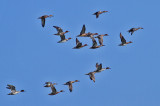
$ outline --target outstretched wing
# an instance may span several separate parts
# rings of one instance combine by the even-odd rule
[[[76,40],[76,47],[81,47],[82,45],[82,44],[78,39],[77,37]]]
[[[98,38],[100,46],[101,45],[103,45],[103,36],[99,36]]]
[[[45,25],[45,18],[43,16],[41,19],[42,27],[46,26]]]
[[[90,73],[89,75],[91,80],[93,80],[95,83],[95,77],[94,73]]]
[[[121,33],[120,32],[120,37],[122,44],[125,44],[126,42],[125,38],[123,37]]]
[[[86,30],[86,28],[84,24],[80,33],[80,35],[84,34]]]
[[[13,92],[16,92],[15,86],[11,85],[8,84],[6,88],[10,89],[12,93]]]
[[[71,93],[73,88],[72,85],[72,84],[69,84],[69,89]]]
[[[57,26],[53,26],[55,29],[56,27],[57,32],[59,33],[63,32],[62,28],[61,28]]]
[[[65,40],[65,35],[63,34],[64,35],[60,35],[61,39],[62,40],[60,41]]]
[[[97,45],[97,43],[93,36],[91,36],[92,42],[92,44],[93,42],[92,47],[96,47]]]
[[[57,92],[55,87],[54,87],[52,83],[51,86],[52,93],[56,94],[56,92]]]

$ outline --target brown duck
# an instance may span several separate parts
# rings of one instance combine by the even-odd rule
[[[109,11],[98,11],[96,12],[92,15],[96,15],[96,18],[98,18],[100,14],[107,12]]]
[[[69,81],[64,84],[64,85],[68,85],[69,87],[69,91],[72,92],[73,88],[72,83],[76,82],[80,82],[77,80],[73,81]]]
[[[45,18],[52,17],[54,16],[52,15],[44,15],[42,16],[37,19],[41,19],[42,27],[46,26],[45,25]]]
[[[140,29],[144,29],[141,27],[137,27],[139,28],[132,28],[129,30],[128,31],[130,34],[131,32],[131,35],[136,31]]]

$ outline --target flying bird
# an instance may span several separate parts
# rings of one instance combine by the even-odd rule
[[[100,64],[96,63],[96,70],[94,72],[98,73],[103,71],[107,69],[112,69],[110,67],[102,68],[102,63]]]
[[[45,18],[52,17],[54,16],[52,15],[44,15],[40,17],[37,19],[41,19],[41,22],[43,28],[45,25]]]
[[[137,27],[139,28],[132,28],[129,30],[128,31],[130,34],[131,32],[131,35],[136,31],[140,29],[144,29],[141,27]]]
[[[61,92],[65,92],[62,90],[61,89],[58,93],[55,87],[54,88],[54,84],[51,84],[51,93],[47,95],[55,95]]]
[[[55,29],[56,27],[57,33],[53,35],[65,35],[63,34],[70,32],[68,31],[63,32],[63,29],[57,26],[53,26]]]
[[[103,36],[108,36],[108,34],[103,34],[105,35],[99,35],[94,38],[98,38],[99,44],[102,46],[106,46],[104,45],[103,44]]]
[[[24,92],[24,90],[16,91],[16,90],[15,86],[11,85],[8,84],[6,88],[11,90],[11,93],[7,94],[9,95],[13,95],[17,94],[21,92]]]
[[[82,45],[82,44],[78,39],[77,37],[76,40],[76,46],[72,49],[79,49],[83,47],[87,46],[87,44]]]
[[[125,38],[123,37],[121,33],[120,34],[121,44],[118,45],[120,46],[124,46],[130,43],[132,43],[132,41],[126,42]]]
[[[73,88],[72,83],[76,82],[80,82],[77,80],[73,81],[69,81],[64,84],[64,85],[68,85],[69,87],[69,91],[72,92]]]
[[[68,37],[70,38],[66,39],[64,34],[63,34],[61,35],[60,36],[61,40],[56,43],[63,43],[73,38]]]
[[[96,18],[98,18],[100,14],[107,12],[109,11],[98,11],[96,12],[92,15],[96,15]]]

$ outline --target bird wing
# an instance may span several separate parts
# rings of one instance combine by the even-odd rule
[[[97,62],[96,64],[96,68],[98,69],[98,65],[99,66]]]
[[[61,28],[57,26],[53,26],[55,29],[56,27],[57,32],[59,33],[63,32],[62,28]]]
[[[123,37],[121,33],[120,32],[120,37],[122,44],[125,44],[126,42],[125,38]]]
[[[101,70],[102,68],[102,64],[100,64],[99,63],[98,68],[97,70]]]
[[[51,89],[53,94],[54,93],[55,94],[57,92],[55,86],[54,88],[53,84],[51,84]]]
[[[99,36],[98,38],[100,46],[101,45],[103,45],[103,36]]]
[[[9,85],[6,85],[9,87],[5,87],[11,90],[11,92],[16,92],[15,86],[7,84]]]
[[[84,24],[80,33],[80,35],[84,34],[86,30],[86,28]]]
[[[62,40],[60,41],[65,40],[65,35],[63,34],[64,35],[60,35],[61,39]]]
[[[88,75],[90,75],[90,79],[94,81],[95,83],[95,76],[93,72],[92,72]]]
[[[71,93],[73,88],[72,85],[72,84],[73,83],[69,84],[69,89]]]
[[[76,40],[76,47],[81,47],[82,45],[82,44],[78,39],[77,37]]]
[[[42,27],[46,26],[45,25],[45,18],[43,16],[41,19]]]
[[[92,47],[96,47],[97,45],[97,43],[93,36],[91,36],[92,42],[93,42]]]

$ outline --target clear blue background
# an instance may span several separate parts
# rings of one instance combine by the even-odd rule
[[[159,96],[160,94],[160,71],[159,69],[160,61],[159,37],[160,23],[159,7],[160,1],[158,0],[81,0],[6,0],[1,0],[0,7],[0,55],[0,106],[44,106],[48,105],[63,106],[139,106],[160,106]],[[80,41],[89,45],[87,47],[77,50],[71,49],[76,45],[75,42],[76,36],[79,34],[83,24],[86,24],[86,32],[96,32],[100,34],[109,34],[110,36],[104,38],[104,47],[94,50],[88,49],[92,44],[91,38],[79,38]],[[103,63],[103,67],[108,66],[112,68],[110,71],[107,70],[95,75],[96,79],[95,84],[85,74],[94,70],[95,70],[95,62]],[[59,26],[65,30],[71,31],[65,36],[74,38],[65,43],[59,44],[56,42],[60,40],[60,37],[52,35],[57,32],[52,26],[54,25]],[[46,81],[50,81],[58,83],[56,87],[58,91],[62,89],[66,91],[54,96],[47,95],[51,92],[50,88],[44,88],[43,85]],[[6,95],[11,91],[5,88],[7,84],[12,84],[16,86],[17,90],[24,89],[26,92],[11,96]],[[61,85],[68,81],[77,79],[81,82],[73,84],[73,92],[70,93],[67,86]],[[123,47],[117,46],[121,43],[119,36],[120,31],[127,41],[132,41],[133,43]],[[46,24],[43,29],[41,25],[41,21],[37,18],[43,15],[50,15],[51,13],[54,17],[46,19]],[[106,10],[110,12],[103,14],[97,19],[91,14],[100,10]],[[126,31],[133,27],[142,27],[145,29],[136,31],[132,36]]]

